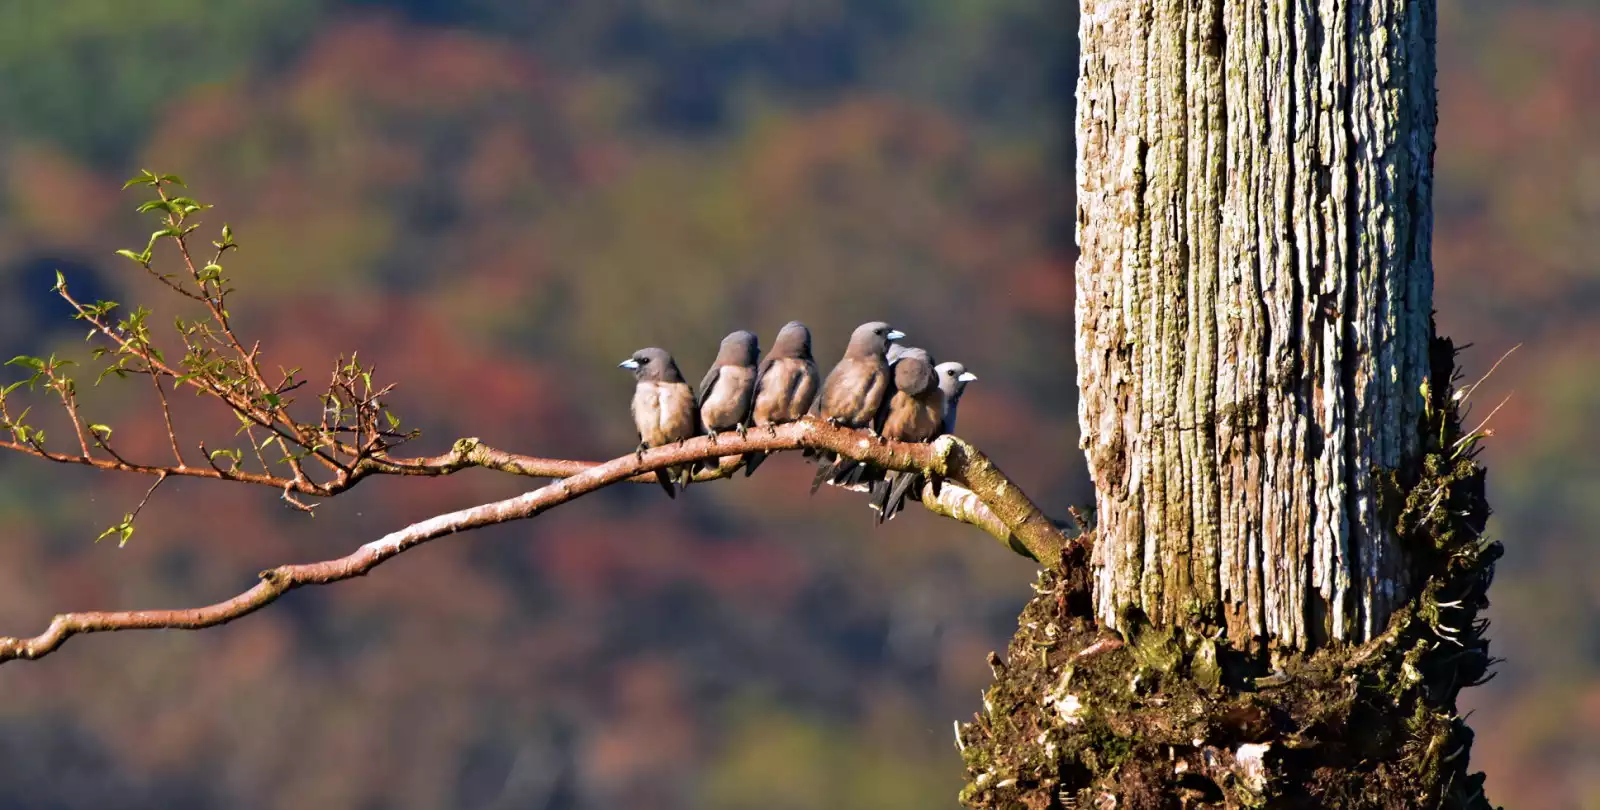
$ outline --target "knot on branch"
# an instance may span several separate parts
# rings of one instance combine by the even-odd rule
[[[469,461],[471,457],[480,446],[480,440],[476,437],[458,439],[452,446],[451,454],[459,461],[463,463]]]

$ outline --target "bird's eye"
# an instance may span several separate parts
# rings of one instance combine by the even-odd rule
[[[650,357],[642,357],[638,362],[642,365],[648,364],[650,361]]]
[[[954,370],[947,370],[946,375],[952,377],[956,376]]]
[[[874,333],[881,336],[885,334],[885,330],[881,329],[877,329]]]

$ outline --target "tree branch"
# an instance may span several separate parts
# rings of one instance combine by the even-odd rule
[[[289,591],[302,586],[326,584],[365,575],[385,561],[409,549],[438,538],[478,528],[532,517],[607,486],[647,478],[656,470],[688,462],[724,458],[754,451],[778,452],[807,448],[826,449],[853,459],[896,470],[919,470],[936,473],[948,481],[939,499],[923,492],[933,511],[980,526],[1018,552],[1049,565],[1056,565],[1071,540],[977,449],[950,435],[930,444],[911,444],[871,438],[866,432],[834,426],[811,417],[771,429],[754,429],[742,438],[730,432],[627,455],[602,463],[532,459],[489,449],[470,439],[460,440],[448,455],[435,458],[380,462],[395,467],[381,472],[400,474],[444,474],[473,465],[532,475],[561,475],[558,480],[522,495],[433,517],[367,543],[344,557],[311,563],[284,565],[262,572],[256,586],[228,600],[198,608],[145,611],[91,611],[56,615],[44,633],[31,638],[0,637],[0,663],[15,659],[37,659],[54,651],[73,635],[137,629],[198,629],[227,623],[262,608]],[[724,477],[739,468],[735,461],[702,475],[707,478]]]

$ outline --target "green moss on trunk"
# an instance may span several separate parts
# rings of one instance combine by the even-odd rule
[[[957,729],[969,780],[960,797],[968,807],[1040,810],[1047,808],[1444,808],[1488,810],[1482,775],[1467,772],[1472,733],[1454,709],[1460,689],[1484,681],[1492,664],[1480,617],[1500,545],[1481,538],[1488,511],[1482,467],[1474,460],[1476,437],[1462,435],[1454,390],[1454,351],[1448,339],[1436,339],[1423,419],[1426,449],[1418,469],[1384,475],[1395,505],[1389,513],[1406,548],[1416,596],[1395,613],[1383,634],[1365,645],[1332,645],[1309,655],[1286,649],[1247,655],[1214,632],[1152,626],[1134,610],[1122,616],[1122,634],[1103,630],[1095,623],[1079,556],[1041,572],[1012,643],[977,716]],[[1090,545],[1083,537],[1069,556]]]

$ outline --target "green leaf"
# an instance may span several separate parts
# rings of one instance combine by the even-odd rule
[[[178,207],[171,201],[159,198],[147,201],[136,208],[136,213],[142,214],[157,210],[161,210],[171,214],[178,214]]]
[[[200,272],[197,277],[199,282],[218,281],[221,279],[223,268],[217,264],[207,264]]]
[[[391,412],[386,411],[385,415],[391,429],[398,429],[401,419]]]
[[[60,291],[64,289],[66,285],[64,274],[58,269],[56,272],[56,284],[52,289],[55,291]]]
[[[43,359],[31,356],[19,355],[6,362],[6,365],[16,365],[34,369],[36,371],[42,371],[45,365],[45,361]]]
[[[158,179],[159,181],[185,187],[187,186],[183,179],[179,176],[174,174],[161,174]]]
[[[281,406],[282,400],[279,395],[272,393],[267,393],[263,397],[270,407],[276,408]]]
[[[105,439],[109,439],[113,433],[113,429],[107,425],[101,424],[92,424],[88,426],[90,431],[97,434],[104,434]]]
[[[148,266],[150,259],[150,255],[148,252],[144,253],[137,253],[129,249],[120,249],[114,252],[117,255],[122,256],[142,265]]]
[[[114,374],[120,379],[126,379],[129,373],[128,370],[120,366],[111,366],[101,371],[97,377],[95,384],[98,386],[103,380],[107,376]]]
[[[95,541],[97,543],[101,540],[113,534],[119,535],[118,543],[119,547],[124,546],[133,535],[135,530],[134,517],[133,513],[126,513],[122,522],[107,529],[98,536]]]
[[[161,180],[158,176],[147,170],[141,170],[141,174],[130,179],[125,182],[122,187],[125,190],[136,185],[155,185]]]

